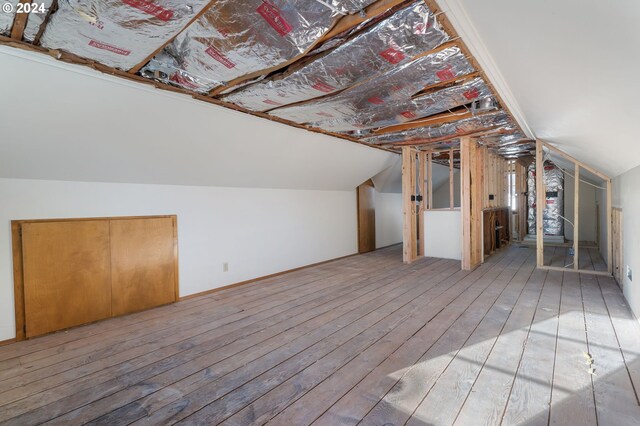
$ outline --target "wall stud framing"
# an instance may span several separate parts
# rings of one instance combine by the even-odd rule
[[[546,191],[544,187],[544,170],[543,165],[544,147],[551,152],[560,156],[574,164],[574,182],[575,187],[574,202],[574,262],[573,271],[586,274],[611,276],[613,272],[612,255],[613,251],[612,228],[612,181],[608,176],[568,155],[559,149],[537,139],[536,144],[536,223],[537,257],[537,267],[541,269],[566,271],[570,269],[548,266],[544,266],[544,251],[543,218],[544,207],[546,203]],[[580,167],[605,180],[607,195],[606,217],[607,227],[607,272],[579,269],[579,203]]]
[[[544,267],[544,235],[543,218],[544,208],[546,204],[546,191],[544,183],[543,150],[543,142],[538,140],[536,143],[536,220],[536,249],[537,267]]]
[[[453,159],[454,151],[452,147],[449,152],[449,206],[450,210],[454,210],[454,174]]]
[[[424,256],[425,230],[424,212],[425,200],[425,170],[427,153],[423,152],[418,152],[417,155],[418,159],[417,182],[417,190],[416,195],[423,197],[417,201],[418,239],[417,256]]]
[[[608,272],[611,276],[613,273],[613,251],[612,218],[612,182],[610,178],[606,182],[607,193],[606,208],[607,234],[607,260]]]
[[[461,138],[461,201],[462,235],[462,260],[461,262],[463,270],[470,270],[479,265],[482,261],[482,223],[481,219],[482,213],[482,189],[483,171],[484,163],[480,161],[479,150],[477,142],[468,137]]]
[[[574,187],[575,185],[574,194],[574,241],[573,245],[574,251],[574,270],[579,270],[579,212],[580,200],[579,196],[580,180],[580,167],[576,162],[575,166],[574,177]]]
[[[402,189],[403,211],[403,262],[408,264],[413,262],[417,257],[417,239],[416,204],[414,200],[416,193],[416,172],[415,168],[416,158],[416,149],[407,146],[402,148]]]

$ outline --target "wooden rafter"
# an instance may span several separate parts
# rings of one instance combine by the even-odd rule
[[[500,126],[493,126],[457,135],[453,137],[451,136],[447,136],[438,138],[428,139],[424,139],[409,141],[405,141],[390,143],[383,143],[378,145],[383,146],[394,146],[398,147],[405,146],[415,146],[433,144],[446,141],[453,140],[458,138],[467,136],[472,137],[476,137],[483,136],[489,134],[497,134],[503,131]]]
[[[16,13],[14,20],[12,29],[11,34],[11,38],[15,40],[22,40],[23,34],[28,20],[29,14],[27,13]],[[20,3],[25,4],[30,4],[32,0],[20,0],[19,4]]]
[[[475,72],[456,78],[452,80],[444,81],[436,83],[426,86],[418,92],[412,95],[412,99],[414,99],[437,91],[446,88],[461,85],[475,78],[483,76],[480,72]],[[450,42],[447,46],[448,47],[458,46],[458,42]]]
[[[376,134],[385,134],[398,132],[423,127],[428,127],[436,125],[449,123],[468,118],[474,117],[471,112],[464,110],[467,112],[447,112],[420,119],[378,129],[373,132]]]
[[[33,41],[33,45],[39,45],[41,38],[44,33],[52,15],[52,14],[56,12],[58,8],[58,0],[53,0],[47,12]]]

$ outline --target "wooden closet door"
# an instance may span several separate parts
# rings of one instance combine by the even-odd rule
[[[174,302],[177,298],[177,283],[175,235],[174,218],[149,218],[114,220],[110,222],[111,236],[112,315],[120,315]]]
[[[109,244],[109,222],[104,220],[27,223],[22,224],[23,269],[25,304],[26,336],[30,337],[110,317],[111,315],[110,255]]]
[[[369,180],[357,188],[358,231],[358,253],[367,253],[376,249],[375,218],[375,189],[373,181]]]

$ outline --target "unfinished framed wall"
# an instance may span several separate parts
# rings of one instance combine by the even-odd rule
[[[482,254],[482,204],[484,165],[484,159],[480,152],[479,143],[468,137],[462,137],[461,142],[461,203],[462,235],[462,270],[470,270],[478,266],[483,261]]]
[[[460,193],[460,175],[457,162],[460,150],[458,146],[445,149],[426,149],[419,154],[424,157],[424,167],[426,167],[426,175],[424,192],[425,198],[422,211],[418,215],[422,219],[423,229],[421,233],[420,247],[424,256],[461,260],[462,253],[461,244],[461,214],[459,201]]]
[[[493,253],[499,248],[508,243],[510,239],[511,213],[509,200],[508,181],[511,171],[512,163],[507,159],[489,151],[488,147],[484,146],[478,149],[482,157],[483,169],[483,176],[482,215],[483,247],[482,260]]]
[[[564,219],[573,226],[574,239],[573,244],[573,260],[571,270],[582,273],[611,276],[613,271],[612,218],[612,210],[611,201],[612,193],[611,178],[597,170],[581,162],[548,143],[538,140],[536,144],[536,170],[543,170],[545,155],[545,150],[568,161],[573,165],[574,193],[574,217]],[[580,217],[580,186],[582,170],[586,170],[604,181],[606,186],[606,209],[607,239],[606,243],[607,251],[607,272],[580,268],[580,247],[579,243]],[[565,271],[567,268],[546,265],[544,257],[544,243],[543,218],[547,195],[544,179],[537,178],[542,174],[538,173],[536,180],[536,251],[537,267],[543,269]]]
[[[417,213],[423,208],[416,205],[416,196],[417,180],[416,171],[417,149],[408,146],[402,147],[402,190],[403,212],[403,263],[411,263],[418,258],[418,226]]]

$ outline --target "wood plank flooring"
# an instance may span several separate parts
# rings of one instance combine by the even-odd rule
[[[513,245],[498,252],[473,272],[461,271],[458,261],[424,258],[411,265],[402,264],[401,248],[397,246],[324,264],[144,312],[124,316],[19,343],[0,347],[0,423],[10,425],[54,424],[151,425],[165,424],[384,425],[580,424],[640,425],[640,324],[629,309],[613,278],[568,272],[536,270],[534,249]],[[607,270],[596,249],[583,249],[579,251],[581,268]],[[574,261],[565,248],[547,248],[544,262],[561,267]]]

